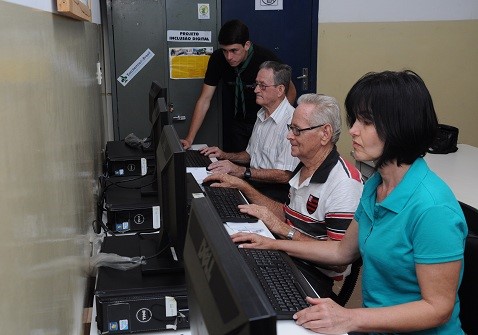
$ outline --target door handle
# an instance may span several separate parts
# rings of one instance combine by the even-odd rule
[[[302,89],[303,91],[307,91],[308,89],[308,68],[302,68],[302,75],[297,77],[297,79],[301,79],[302,81]]]
[[[173,116],[172,119],[174,121],[184,121],[186,120],[186,116],[184,115],[176,115],[178,116]]]

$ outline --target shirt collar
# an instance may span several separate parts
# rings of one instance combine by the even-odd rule
[[[332,150],[327,156],[324,161],[314,173],[311,178],[311,182],[316,183],[325,183],[330,173],[333,168],[337,163],[340,156],[335,145],[334,145]],[[299,172],[304,165],[301,161],[296,168],[293,173],[294,175]]]
[[[276,123],[280,123],[285,117],[289,117],[284,112],[280,112],[286,110],[286,104],[290,104],[289,103],[286,97],[285,97],[278,107],[274,110],[270,116],[270,118]],[[265,109],[261,108],[258,113],[257,116],[262,123],[265,119]]]
[[[422,158],[417,158],[410,167],[402,179],[391,193],[380,203],[381,206],[396,213],[400,212],[404,208],[415,191],[429,172],[430,171],[424,159]],[[368,187],[364,188],[364,192],[363,196],[370,199],[370,208],[374,207],[376,200],[376,191],[378,186],[382,181],[381,175],[378,173],[374,173],[374,175],[367,181]]]

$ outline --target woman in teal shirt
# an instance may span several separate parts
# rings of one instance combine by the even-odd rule
[[[243,247],[281,249],[293,256],[332,265],[350,264],[361,255],[363,262],[362,288],[364,308],[350,309],[343,308],[329,299],[309,299],[311,306],[295,314],[296,322],[304,327],[325,334],[336,334],[358,332],[370,334],[462,334],[459,318],[459,299],[457,293],[463,271],[463,256],[467,227],[461,208],[449,187],[434,173],[429,169],[423,158],[435,137],[438,123],[430,94],[421,78],[413,71],[387,72],[365,74],[352,88],[348,94],[345,103],[355,157],[357,161],[374,161],[377,172],[366,182],[359,206],[343,240],[335,246],[325,241],[317,241],[300,243],[281,240],[272,240],[257,235],[241,234],[233,236],[233,240]]]

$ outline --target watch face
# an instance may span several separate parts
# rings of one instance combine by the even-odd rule
[[[251,172],[249,168],[246,168],[245,172],[244,173],[244,178],[247,179],[251,178]]]

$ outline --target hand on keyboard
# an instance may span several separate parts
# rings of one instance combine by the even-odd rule
[[[215,183],[214,187],[236,188],[242,191],[244,188],[249,186],[251,185],[242,179],[223,173],[215,173],[211,175],[210,175],[206,178],[205,178],[203,182],[213,184]]]
[[[241,233],[243,232],[231,235],[232,240],[234,243],[239,245],[239,248],[263,249],[275,250],[274,244],[277,240],[272,239],[264,236],[253,233]]]
[[[224,153],[222,150],[217,147],[205,147],[201,149],[200,148],[200,153],[209,157],[214,157],[218,159],[221,159]]]

